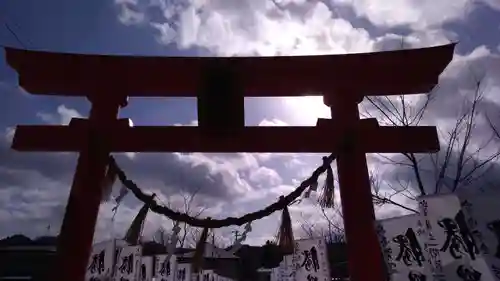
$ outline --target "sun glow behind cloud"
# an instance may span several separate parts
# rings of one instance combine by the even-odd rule
[[[282,109],[286,114],[288,118],[287,122],[292,125],[303,126],[315,126],[318,118],[331,118],[330,110],[323,102],[323,98],[320,96],[304,96],[302,97],[288,97],[282,99]]]

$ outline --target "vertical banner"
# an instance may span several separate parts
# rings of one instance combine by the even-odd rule
[[[142,246],[127,246],[123,247],[119,253],[117,261],[117,269],[115,274],[116,280],[125,281],[134,281],[138,279],[141,262]]]
[[[487,190],[483,191],[475,190],[473,191],[462,191],[459,195],[461,205],[466,217],[467,224],[481,252],[496,280],[500,280],[500,190]]]
[[[169,255],[157,255],[155,258],[156,265],[155,266],[155,271],[154,276],[156,279],[156,281],[175,281],[175,274],[177,266],[176,261],[176,256],[174,255],[170,255],[170,261],[166,259],[169,257]]]
[[[213,270],[202,270],[201,277],[201,281],[214,281],[215,277]]]
[[[177,266],[176,274],[175,279],[177,281],[190,281],[192,280],[191,275],[191,264],[187,263],[178,263]]]
[[[475,242],[471,232],[468,226],[458,198],[455,194],[445,194],[447,195],[425,196],[419,198],[419,208],[425,222],[424,224],[427,236],[426,248],[433,273],[437,280],[455,281],[490,281],[494,280],[492,275]]]
[[[295,275],[294,265],[293,260],[294,262],[294,255],[288,255],[283,257],[283,259],[280,263],[278,268],[277,279],[279,281],[294,281],[294,273]]]
[[[143,256],[141,259],[141,263],[138,281],[152,281],[153,273],[153,257],[151,256]]]
[[[280,265],[278,267],[274,268],[271,269],[270,280],[271,281],[278,281],[279,279],[280,272],[280,268],[281,262]]]
[[[89,263],[87,267],[86,278],[84,279],[91,281],[98,280],[102,280],[106,277],[112,275],[113,269],[113,262],[114,244],[112,240],[108,241],[102,242],[93,245]]]
[[[316,239],[309,239],[297,240],[295,241],[294,266],[295,271],[294,280],[301,281],[331,281],[328,259],[328,256],[326,244],[323,238],[318,238]]]
[[[426,238],[420,216],[418,214],[414,214],[376,221],[377,232],[386,263],[389,276],[392,281],[409,281],[432,280],[431,272],[427,263],[427,258],[424,249],[424,243]]]

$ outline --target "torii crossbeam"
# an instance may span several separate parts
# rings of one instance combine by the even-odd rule
[[[436,84],[440,74],[452,59],[455,44],[430,48],[374,53],[342,55],[250,58],[186,58],[105,56],[52,53],[6,48],[7,62],[19,73],[19,84],[31,94],[52,95],[86,96],[92,104],[89,119],[73,119],[69,126],[17,126],[12,147],[20,151],[67,151],[80,152],[76,171],[58,241],[57,280],[83,281],[90,251],[101,195],[100,185],[110,152],[333,152],[347,135],[351,139],[350,150],[338,151],[337,164],[348,251],[350,279],[354,281],[385,281],[380,249],[374,227],[374,213],[365,153],[436,152],[440,148],[435,127],[382,127],[373,119],[360,120],[357,104],[367,95],[397,95],[429,92]],[[326,104],[331,108],[332,120],[319,119],[316,127],[246,127],[244,120],[244,97],[293,96],[300,95],[322,95]],[[130,127],[127,119],[116,119],[120,108],[125,106],[129,96],[161,97],[180,96],[198,96],[199,127],[156,127],[148,126]]]

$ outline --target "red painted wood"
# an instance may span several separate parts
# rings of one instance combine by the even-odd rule
[[[331,110],[333,119],[342,120],[339,124],[345,128],[347,137],[354,138],[347,147],[341,150],[336,160],[342,207],[343,220],[347,243],[349,276],[351,281],[385,281],[387,278],[382,266],[384,263],[382,259],[381,250],[376,233],[375,220],[370,183],[365,154],[362,148],[362,143],[370,142],[377,137],[370,137],[361,135],[351,130],[359,121],[357,100],[339,100]]]
[[[105,95],[124,94],[131,96],[196,96],[206,71],[214,63],[222,62],[234,71],[246,96],[285,96],[320,95],[319,91],[327,92],[334,95],[346,95],[346,91],[363,95],[396,95],[429,92],[437,82],[437,78],[452,58],[455,44],[427,48],[374,53],[317,56],[267,57],[198,58],[192,57],[144,57],[68,54],[21,50],[12,48],[6,48],[6,60],[18,72],[20,85],[31,94],[82,96],[95,92],[105,85],[110,85],[115,90]]]
[[[80,153],[75,174],[58,239],[56,268],[54,268],[54,280],[83,281],[91,252],[94,232],[102,194],[101,187],[109,157],[109,151],[99,135],[99,129],[83,135],[80,141],[83,145],[79,149]],[[118,101],[111,103],[107,100],[93,99],[88,124],[94,129],[105,127],[116,119],[120,105],[124,101]]]
[[[79,156],[76,170],[60,232],[58,237],[57,258],[56,266],[53,270],[54,280],[68,280],[83,281],[85,276],[86,270],[91,253],[94,231],[102,194],[101,186],[100,184],[105,172],[106,162],[108,158],[108,154],[104,152],[97,153],[95,149],[89,148],[89,150],[82,150]]]
[[[111,152],[261,152],[303,152],[332,153],[337,147],[336,143],[342,135],[342,131],[335,129],[308,127],[245,127],[240,134],[235,134],[228,137],[204,136],[199,127],[155,127],[140,126],[129,128],[102,128],[101,134],[101,140],[109,144]],[[367,142],[360,142],[360,149],[368,153],[429,152],[435,152],[440,150],[435,127],[381,127],[360,129],[361,140],[371,140]],[[78,151],[85,143],[87,131],[83,126],[38,126],[18,126],[15,133],[12,148],[21,151]]]

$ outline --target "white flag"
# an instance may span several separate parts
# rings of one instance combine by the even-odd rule
[[[428,258],[424,248],[425,244],[426,238],[420,216],[416,214],[386,219],[377,221],[377,232],[386,263],[389,276],[391,281],[402,281],[431,280],[432,276],[430,268],[428,264]]]
[[[177,269],[176,273],[175,278],[176,281],[191,281],[192,277],[191,264],[187,263],[178,263],[177,265]]]
[[[157,281],[174,281],[175,279],[175,275],[177,268],[176,256],[174,255],[158,255],[154,258],[156,263],[154,276]]]
[[[306,280],[329,281],[331,280],[328,259],[328,254],[326,244],[323,238],[318,238],[314,239],[304,239],[295,241],[295,251],[293,260],[294,276],[294,280]]]
[[[466,218],[467,224],[478,247],[496,279],[500,281],[500,201],[500,190],[490,190],[481,191],[476,189],[469,191],[461,191],[458,195]]]
[[[494,279],[473,238],[470,230],[467,225],[464,213],[461,208],[458,197],[454,194],[447,194],[445,195],[424,196],[419,198],[419,204],[420,212],[423,218],[427,236],[426,246],[432,266],[431,268],[436,279],[450,281],[492,281]]]
[[[142,247],[140,246],[127,246],[122,248],[119,254],[117,261],[117,268],[115,276],[117,280],[122,280],[135,281],[139,276],[140,269],[141,265]]]
[[[108,277],[112,275],[113,271],[113,264],[115,248],[115,244],[113,240],[112,240],[94,244],[92,247],[92,251],[87,268],[86,277],[85,279],[88,280],[103,279],[104,277]]]
[[[138,281],[151,281],[153,277],[153,263],[154,261],[152,256],[142,256],[141,259],[141,264]]]

